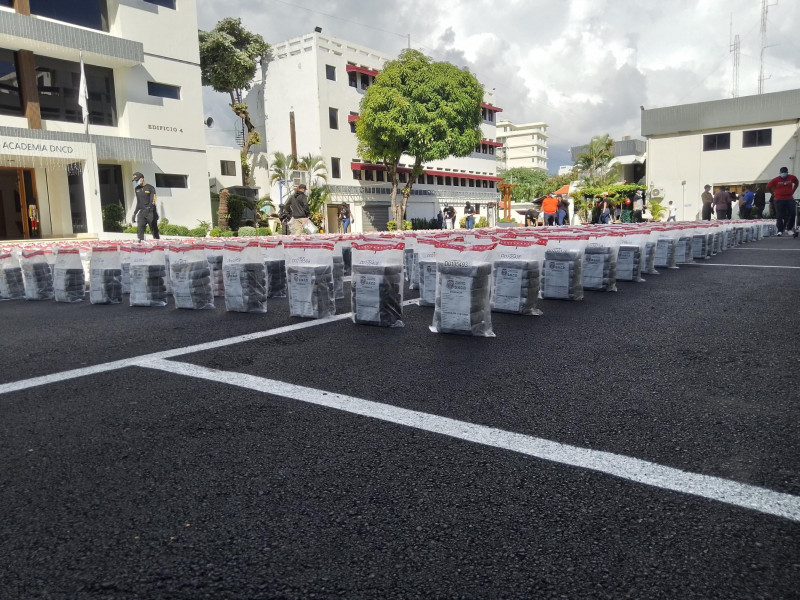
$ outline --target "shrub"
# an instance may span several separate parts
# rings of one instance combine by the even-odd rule
[[[256,231],[255,236],[269,236],[273,235],[273,233],[270,227],[260,227],[256,229]]]
[[[234,232],[230,230],[226,229],[220,231],[220,237],[232,237],[234,236]]]
[[[136,234],[137,232],[137,227],[135,226],[125,228],[122,232],[125,233],[132,234]]]
[[[393,220],[387,222],[387,231],[396,231],[396,222]],[[403,224],[403,230],[412,230],[412,222],[404,219]]]
[[[107,232],[123,232],[123,222],[125,218],[125,212],[122,206],[115,204],[110,204],[102,208],[103,230]]]
[[[477,221],[475,228],[485,228],[489,227],[489,223],[487,218],[483,216],[481,216]]]
[[[257,231],[255,227],[249,226],[241,226],[238,230],[238,237],[250,237],[255,236]]]
[[[221,237],[221,231],[222,231],[219,227],[215,227],[210,230],[210,236],[213,237]]]
[[[189,231],[189,235],[193,237],[205,237],[208,230],[204,227],[196,227],[190,230]]]

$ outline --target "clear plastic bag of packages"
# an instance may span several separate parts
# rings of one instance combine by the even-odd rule
[[[130,284],[131,250],[132,244],[126,243],[122,243],[119,247],[120,260],[122,273],[121,280],[123,294],[130,294]]]
[[[332,316],[336,313],[333,273],[333,258],[334,244],[330,242],[306,240],[298,240],[284,242],[290,316],[318,319]]]
[[[45,248],[22,248],[19,261],[22,271],[25,294],[25,299],[35,301],[54,299],[54,286],[52,270],[45,256]]]
[[[84,301],[85,297],[86,283],[85,274],[80,256],[80,251],[78,247],[73,245],[61,245],[58,249],[54,269],[53,285],[54,289],[54,298],[56,302],[72,303]]]
[[[0,247],[0,299],[25,299],[25,290],[22,271],[16,249],[11,247]]]
[[[262,259],[265,265],[267,280],[267,298],[283,298],[287,297],[286,265],[285,260],[285,250],[281,240],[274,238],[262,238],[259,238],[259,246],[262,252]]]
[[[97,244],[92,249],[90,260],[90,275],[89,295],[91,304],[120,304],[123,298],[121,258],[118,246],[111,244]]]
[[[342,253],[342,246],[338,236],[328,241],[334,242],[334,250],[332,255],[334,284],[335,299],[339,300],[345,298],[344,289],[344,280],[345,272],[344,259]]]
[[[261,249],[257,239],[252,238],[242,242],[229,242],[225,244],[222,270],[223,272],[226,310],[233,312],[267,313],[267,277]]]
[[[204,244],[205,250],[205,256],[209,266],[210,272],[211,284],[213,296],[217,297],[221,297],[225,295],[225,290],[223,268],[224,242],[217,240],[206,240]]]
[[[430,327],[432,332],[485,337],[495,337],[491,321],[492,257],[495,244],[469,244],[440,241],[436,243],[436,266],[437,280],[433,321]]]
[[[686,230],[681,230],[677,237],[676,244],[676,263],[690,263],[694,262],[693,257],[693,241],[694,237],[692,231],[685,229]]]
[[[360,243],[355,241],[352,245],[352,282],[351,291],[352,321],[357,324],[387,327],[403,327],[403,272],[404,242],[384,243],[368,242]]]
[[[130,306],[163,307],[167,305],[168,297],[166,282],[166,268],[164,246],[160,244],[140,244],[131,246],[130,253],[130,293],[129,298]]]
[[[655,261],[655,267],[660,268],[669,268],[674,269],[678,268],[676,262],[676,238],[673,232],[662,232],[656,240]]]
[[[206,257],[205,245],[202,241],[169,246],[169,267],[172,284],[172,294],[177,309],[203,310],[215,308],[211,276],[212,272]]]
[[[624,234],[620,242],[617,260],[617,280],[622,281],[645,282],[642,276],[645,266],[647,236],[636,230],[630,230]]]
[[[497,240],[493,253],[492,272],[492,286],[491,303],[492,311],[498,312],[527,315],[542,315],[537,306],[540,291],[541,273],[546,244],[545,240],[531,238],[523,239],[504,238]]]
[[[544,267],[542,272],[541,295],[543,299],[557,299],[575,301],[579,301],[584,298],[583,283],[583,263],[584,249],[588,240],[586,236],[548,236],[544,259]]]
[[[621,236],[609,234],[597,237],[591,240],[584,249],[583,268],[582,278],[584,290],[616,292],[617,268],[618,253],[621,240]]]
[[[436,240],[432,238],[417,238],[417,248],[418,262],[417,260],[419,291],[419,306],[434,306],[436,295],[437,276],[436,255]]]

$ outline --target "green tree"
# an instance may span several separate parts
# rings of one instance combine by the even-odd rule
[[[547,173],[539,169],[535,169],[526,167],[515,167],[502,172],[503,183],[512,183],[516,185],[512,190],[512,200],[515,202],[523,202],[530,201],[540,196],[536,191],[548,178]]]
[[[269,46],[260,35],[249,32],[242,25],[240,18],[224,18],[209,32],[199,31],[200,64],[203,85],[210,86],[216,91],[229,94],[231,110],[244,122],[246,131],[241,153],[242,173],[242,185],[252,185],[251,168],[247,160],[250,148],[261,143],[261,138],[250,118],[248,106],[243,101],[243,92],[249,89],[256,72],[257,66],[262,65],[269,57]]]
[[[297,158],[292,154],[285,154],[281,152],[274,152],[272,156],[272,160],[269,168],[270,172],[270,182],[275,183],[280,181],[287,182],[291,181],[293,171],[297,169]],[[283,203],[284,199],[282,196],[279,200],[279,204]]]
[[[398,58],[387,63],[378,75],[374,84],[368,88],[361,102],[359,119],[356,123],[359,153],[367,161],[384,164],[387,168],[388,181],[392,184],[390,199],[394,223],[401,222],[414,182],[423,173],[423,164],[453,156],[466,156],[472,153],[482,138],[480,127],[483,87],[469,71],[444,62],[435,62],[418,51],[409,49],[402,52]],[[398,167],[404,154],[414,159],[409,181],[401,190],[402,198],[397,200],[399,184]]]
[[[592,138],[585,151],[579,154],[576,160],[576,165],[582,182],[587,186],[602,186],[615,182],[618,177],[618,170],[617,165],[610,166],[610,162],[614,158],[613,149],[615,142],[606,134],[602,136],[596,136]]]
[[[319,185],[319,180],[327,182],[327,167],[324,158],[318,155],[309,154],[298,158],[297,163],[298,169],[308,172],[308,185],[314,187]]]

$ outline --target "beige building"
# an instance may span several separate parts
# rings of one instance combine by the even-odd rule
[[[787,91],[646,110],[641,113],[642,134],[647,140],[647,185],[652,194],[673,201],[678,207],[678,220],[693,220],[699,218],[701,193],[705,184],[728,187],[738,192],[743,184],[767,182],[778,175],[780,167],[786,166],[796,176],[800,171],[800,89]]]
[[[508,169],[520,167],[547,170],[547,124],[543,122],[520,124],[515,124],[507,120],[497,121],[496,132],[496,138],[498,142],[503,144],[501,162],[503,168]]]

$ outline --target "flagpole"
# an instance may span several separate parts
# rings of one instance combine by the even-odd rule
[[[83,57],[82,48],[80,51],[80,78],[78,99],[78,103],[81,109],[82,119],[85,126],[85,133],[87,140],[87,144],[90,150],[95,167],[97,163],[94,149],[89,132],[88,88]],[[93,168],[93,178],[95,181],[95,195],[98,195],[97,182],[97,170]]]

